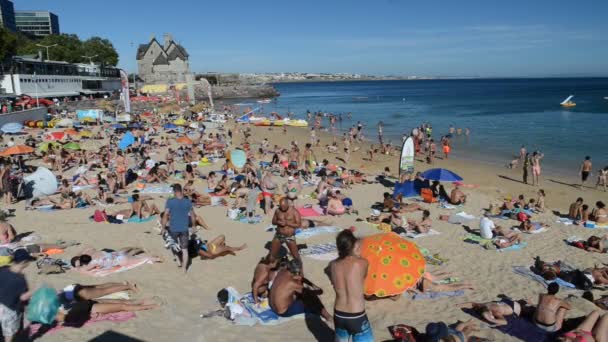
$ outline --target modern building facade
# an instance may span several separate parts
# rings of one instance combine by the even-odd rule
[[[14,32],[17,30],[15,20],[15,16],[14,7],[12,1],[8,0],[0,0],[0,27],[3,27],[9,30]]]
[[[138,77],[148,84],[162,83],[167,84],[172,83],[185,82],[185,75],[190,73],[189,64],[189,55],[183,47],[175,42],[170,34],[165,34],[162,46],[153,36],[149,43],[139,45],[137,52]]]
[[[49,35],[60,34],[59,23],[58,16],[51,12],[47,11],[23,11],[19,10],[15,12],[15,22],[17,30],[34,37],[41,37]]]

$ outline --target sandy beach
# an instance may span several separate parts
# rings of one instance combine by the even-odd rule
[[[188,274],[184,275],[176,265],[155,229],[156,222],[116,224],[95,223],[89,220],[94,208],[50,211],[25,211],[23,201],[15,205],[16,216],[8,220],[20,233],[33,231],[48,243],[59,239],[79,241],[83,246],[71,247],[60,257],[69,259],[85,246],[100,248],[118,248],[126,246],[139,246],[165,259],[164,263],[144,266],[102,278],[91,278],[72,271],[59,275],[38,275],[35,264],[28,267],[26,275],[31,287],[47,284],[58,289],[72,283],[91,284],[113,281],[135,281],[142,290],[134,298],[158,296],[163,304],[159,309],[137,313],[137,318],[121,323],[101,322],[78,329],[68,328],[43,336],[40,341],[88,341],[109,330],[145,341],[234,341],[244,339],[252,341],[333,341],[332,332],[318,320],[295,319],[276,326],[236,326],[222,317],[201,319],[199,315],[219,308],[216,302],[216,292],[230,285],[242,293],[249,292],[254,268],[261,257],[267,254],[264,245],[272,239],[272,233],[264,231],[270,225],[271,217],[266,217],[258,224],[252,225],[229,220],[226,207],[205,207],[196,209],[213,230],[201,232],[206,240],[224,233],[229,244],[235,247],[247,242],[248,248],[238,254],[209,261],[194,260]],[[579,182],[574,169],[572,178],[543,178],[540,188],[545,189],[548,210],[543,214],[535,215],[535,220],[551,225],[549,231],[539,234],[523,234],[528,246],[518,251],[499,252],[464,242],[463,238],[468,234],[461,225],[438,220],[438,216],[462,211],[480,217],[490,204],[500,204],[505,197],[515,197],[522,193],[527,199],[536,197],[537,188],[521,183],[521,168],[511,170],[468,160],[438,159],[433,166],[449,169],[464,177],[464,183],[475,187],[463,189],[469,198],[463,207],[453,210],[441,209],[435,204],[420,204],[430,210],[433,226],[440,234],[414,240],[417,244],[448,260],[443,266],[428,266],[431,271],[448,271],[454,276],[472,283],[476,288],[460,297],[413,301],[409,299],[367,301],[366,307],[377,341],[391,339],[387,327],[396,324],[412,325],[422,332],[427,323],[441,321],[451,323],[472,318],[454,305],[470,301],[486,302],[497,299],[497,295],[504,294],[516,299],[533,298],[545,290],[542,285],[512,272],[512,266],[530,266],[537,255],[547,261],[561,260],[582,269],[606,262],[605,254],[591,253],[565,245],[564,239],[574,235],[585,239],[592,235],[602,235],[602,231],[558,224],[552,210],[564,211],[579,196],[592,206],[596,201],[608,199],[607,193],[590,188],[581,190],[570,184]],[[364,222],[356,222],[357,217],[364,219],[371,213],[370,205],[381,200],[384,192],[393,192],[379,184],[363,184],[346,191],[361,215],[345,215],[334,219],[335,225],[342,228],[355,227],[355,235],[362,237],[379,231]],[[251,141],[255,146],[267,137],[271,145],[287,146],[294,139],[301,145],[309,141],[309,130],[289,126],[285,135],[280,128],[252,127]],[[368,147],[363,146],[351,156],[349,167],[376,176],[388,165],[395,174],[398,164],[398,156],[376,155],[373,162],[365,160]],[[323,271],[327,262],[304,258],[306,277],[325,290],[321,298],[331,314],[334,298],[332,286]],[[324,146],[331,143],[331,135],[322,132],[320,147],[313,150],[318,160],[326,158],[341,165],[334,157],[343,155],[326,153]],[[591,312],[595,305],[576,297],[568,317],[579,317]],[[517,340],[484,325],[477,335],[495,341],[513,341]],[[335,241],[335,234],[324,234],[301,241],[309,245]],[[154,195],[154,203],[162,210],[168,195]],[[219,163],[208,167],[199,167],[199,172],[205,174],[220,167]],[[496,220],[507,228],[518,224],[513,220]],[[417,160],[416,171],[423,171],[431,167]],[[197,190],[202,191],[207,182],[198,179],[195,184]],[[314,203],[312,199],[301,199],[299,204]],[[238,145],[242,138],[236,135],[233,144]],[[304,193],[311,193],[315,188],[304,188]],[[418,218],[420,213],[403,215]],[[478,228],[477,220],[472,222],[472,228]],[[563,299],[569,292],[563,292],[559,294]],[[597,298],[602,293],[594,289]],[[185,166],[177,163],[178,170]],[[579,296],[582,292],[572,292]]]

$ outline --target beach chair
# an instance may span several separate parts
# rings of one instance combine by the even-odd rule
[[[427,203],[434,203],[438,202],[436,198],[433,197],[433,193],[431,189],[429,188],[424,188],[422,189],[421,190],[421,197],[422,197],[424,202]]]

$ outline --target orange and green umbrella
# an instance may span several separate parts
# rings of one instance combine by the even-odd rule
[[[364,284],[366,296],[386,297],[401,294],[415,285],[421,279],[425,272],[426,263],[424,257],[415,243],[404,239],[395,233],[391,232],[369,236],[362,239],[361,254],[369,263],[367,276]]]
[[[34,148],[24,145],[14,145],[16,146],[9,147],[0,152],[0,156],[7,156],[24,154],[28,154],[34,152]]]

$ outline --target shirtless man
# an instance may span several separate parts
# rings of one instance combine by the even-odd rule
[[[554,282],[548,285],[547,294],[540,294],[536,311],[534,312],[533,319],[536,326],[548,332],[555,332],[561,329],[567,311],[571,309],[571,305],[555,296],[559,290],[559,285]]]
[[[335,216],[339,216],[344,214],[346,213],[346,209],[342,203],[342,202],[335,193],[331,192],[328,195],[327,214]]]
[[[150,205],[145,201],[150,198],[140,198],[140,194],[134,194],[131,196],[133,200],[132,205],[132,209],[133,211],[131,216],[136,214],[140,219],[149,217],[160,213],[160,211],[154,203]]]
[[[292,260],[287,268],[279,270],[274,280],[268,296],[270,308],[277,314],[282,317],[289,317],[304,313],[312,313],[320,315],[328,322],[331,322],[331,317],[317,296],[323,292],[317,287],[302,276],[301,263],[297,260]]]
[[[334,324],[336,336],[334,341],[347,342],[352,338],[353,341],[374,341],[373,332],[365,311],[364,284],[368,267],[368,261],[361,257],[361,248],[360,241],[356,239],[351,230],[344,230],[337,235],[336,242],[339,258],[330,262],[326,270],[336,294],[334,306]]]
[[[570,205],[569,209],[568,218],[572,219],[573,220],[578,220],[582,218],[582,206],[584,201],[583,198],[579,197],[575,202]]]
[[[456,184],[450,195],[450,203],[454,205],[458,205],[467,203],[466,202],[466,196],[460,189],[460,185]]]
[[[272,176],[272,172],[268,169],[265,173],[262,179],[261,184],[262,193],[264,200],[265,205],[264,210],[265,214],[269,214],[271,209],[274,193],[277,186],[275,182],[273,181]]]
[[[590,268],[585,270],[584,272],[587,277],[593,279],[593,283],[597,285],[608,285],[608,267],[593,267],[595,268]]]
[[[586,156],[584,161],[583,162],[580,167],[579,173],[581,177],[581,183],[580,187],[582,190],[585,183],[591,174],[592,168],[592,163],[591,158],[590,156]]]
[[[276,232],[271,244],[269,256],[271,261],[276,260],[279,254],[280,249],[283,244],[286,244],[292,256],[301,262],[301,257],[299,253],[295,237],[295,230],[301,227],[301,217],[298,211],[294,207],[290,206],[287,198],[282,198],[279,204],[279,208],[275,212],[272,222],[272,224],[277,226]]]
[[[251,284],[251,290],[253,299],[256,304],[259,303],[259,297],[265,297],[268,295],[269,287],[271,287],[272,282],[278,271],[277,267],[280,261],[276,260],[271,261],[269,257],[263,257],[257,265],[254,271],[254,275]]]
[[[424,210],[422,214],[422,219],[419,221],[412,220],[408,220],[408,224],[410,229],[415,231],[418,233],[423,234],[429,232],[431,228],[431,224],[432,222],[430,218],[430,213],[428,210]]]
[[[125,188],[126,186],[126,177],[127,167],[128,169],[127,161],[123,154],[121,150],[119,150],[118,152],[117,150],[117,155],[115,160],[116,166],[116,172],[118,175],[118,179],[120,184],[120,188]]]

